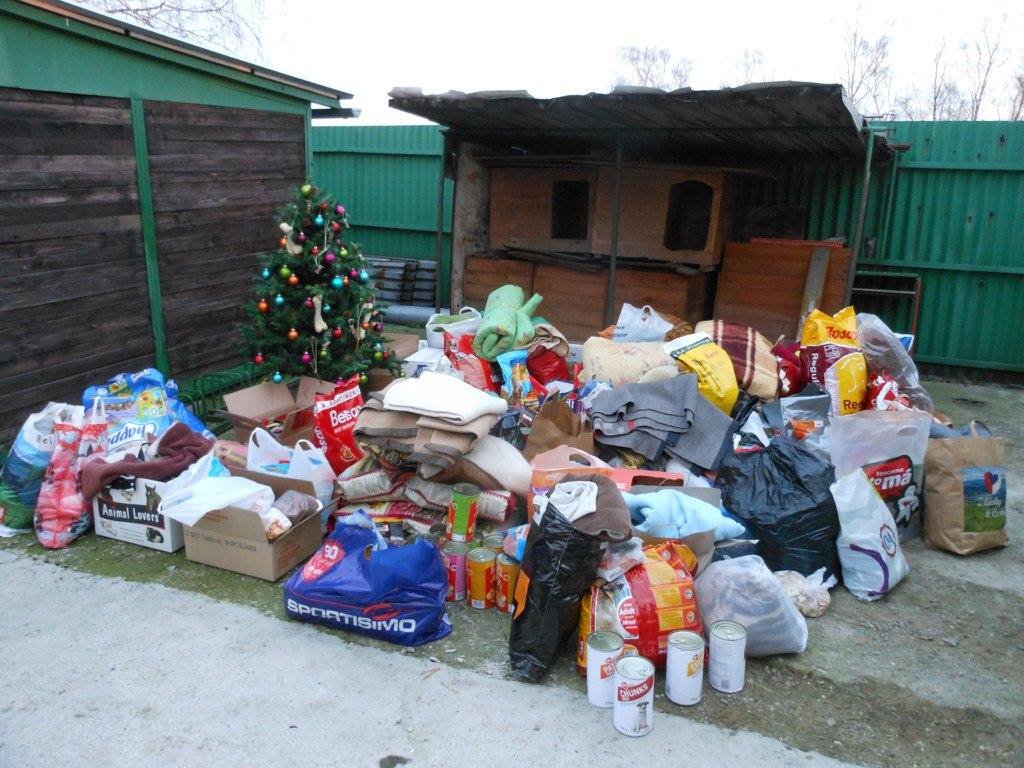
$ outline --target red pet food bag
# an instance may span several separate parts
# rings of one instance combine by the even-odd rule
[[[333,470],[339,474],[365,456],[354,434],[357,419],[363,405],[363,400],[359,386],[359,376],[355,376],[338,384],[332,394],[316,394],[314,405],[315,436]]]
[[[496,372],[489,361],[477,356],[473,351],[473,344],[474,336],[470,334],[454,335],[447,331],[443,332],[445,354],[455,368],[463,373],[465,382],[479,389],[486,391],[498,392],[500,387],[500,374],[497,374],[497,384],[495,380]]]

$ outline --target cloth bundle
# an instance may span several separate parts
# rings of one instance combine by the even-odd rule
[[[712,471],[717,467],[723,445],[730,432],[732,420],[699,393],[697,375],[685,374],[659,381],[642,384],[631,384],[601,393],[593,399],[591,417],[595,430],[595,440],[606,445],[633,451],[653,461],[663,454]]]
[[[527,301],[522,287],[509,284],[495,289],[488,297],[480,326],[475,335],[473,350],[480,357],[493,361],[498,355],[518,347],[525,347],[534,339],[535,331],[532,316],[542,301],[542,296],[535,294]]]

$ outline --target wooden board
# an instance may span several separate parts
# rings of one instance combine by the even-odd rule
[[[798,338],[798,325],[814,247],[820,243],[793,241],[776,242],[727,243],[725,250],[715,300],[714,318],[749,324],[772,341],[782,334],[794,339]],[[850,260],[850,249],[833,247],[830,253],[819,305],[822,310],[831,313],[842,308]]]

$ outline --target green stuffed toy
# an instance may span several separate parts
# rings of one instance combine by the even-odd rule
[[[526,302],[523,288],[509,284],[500,287],[491,292],[486,303],[481,324],[476,333],[473,345],[474,353],[480,357],[492,361],[499,355],[510,350],[526,346],[534,338],[534,328],[532,316],[542,301],[542,297],[536,293]]]

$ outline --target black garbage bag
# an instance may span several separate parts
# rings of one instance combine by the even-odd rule
[[[553,505],[549,503],[539,524],[531,525],[519,578],[528,580],[524,604],[516,607],[509,638],[509,654],[513,674],[523,681],[539,682],[551,667],[560,648],[577,627],[582,596],[590,589],[602,556],[602,539],[577,530]],[[517,586],[517,595],[522,594],[522,586]]]
[[[833,466],[796,441],[785,436],[776,436],[768,447],[758,450],[745,436],[739,452],[727,451],[719,468],[716,484],[722,491],[722,504],[749,527],[758,541],[758,553],[772,571],[793,570],[807,576],[823,566],[827,577],[833,575],[842,579],[835,542],[840,530],[838,518],[830,487],[835,478]]]

